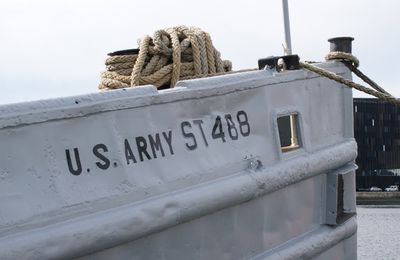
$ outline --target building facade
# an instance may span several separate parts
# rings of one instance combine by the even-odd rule
[[[371,186],[377,186],[383,188],[389,185],[400,183],[400,107],[374,98],[354,98],[353,102],[354,114],[354,133],[358,146],[358,155],[356,162],[358,166],[357,175],[357,188],[367,188]]]

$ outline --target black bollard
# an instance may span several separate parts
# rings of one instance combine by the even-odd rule
[[[352,41],[355,39],[352,37],[334,37],[336,38],[332,38],[328,39],[328,42],[330,42],[330,52],[341,52],[352,53]]]

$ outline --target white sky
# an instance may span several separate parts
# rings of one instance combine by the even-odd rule
[[[0,8],[0,104],[96,92],[100,73],[104,68],[104,60],[108,52],[137,47],[137,39],[146,34],[152,35],[155,30],[176,25],[197,26],[210,33],[215,46],[222,54],[222,58],[231,60],[235,69],[252,68],[256,67],[258,58],[283,54],[282,45],[284,38],[281,0],[212,1],[208,0],[193,1],[173,0],[132,1],[122,0],[111,1],[91,0],[40,0],[36,1],[22,0],[1,0]],[[394,0],[379,1],[365,0],[308,0],[298,1],[289,1],[293,53],[300,55],[302,60],[321,60],[329,50],[328,38],[339,36],[354,36],[353,52],[361,61],[360,69],[395,96],[400,97],[400,63],[399,59],[400,33],[400,1]],[[354,96],[361,96],[358,92],[354,92]]]

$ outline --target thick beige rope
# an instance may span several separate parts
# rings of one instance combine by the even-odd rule
[[[192,27],[179,26],[156,31],[152,37],[146,36],[140,40],[139,46],[139,53],[131,55],[117,55],[108,57],[105,62],[106,70],[101,75],[101,81],[99,87],[101,90],[121,88],[150,84],[160,87],[165,86],[174,87],[179,79],[189,79],[214,76],[229,73],[232,69],[232,65],[230,61],[226,60],[221,60],[220,54],[213,45],[209,34],[198,28]]]
[[[365,82],[379,92],[392,96],[392,95],[385,90],[368,77],[358,69],[359,63],[358,59],[353,55],[351,53],[339,52],[331,52],[326,55],[325,59],[328,61],[329,60],[339,60],[343,62],[350,70]]]
[[[318,67],[306,62],[300,62],[301,66],[306,69],[328,78],[337,82],[371,95],[388,102],[396,105],[400,105],[400,100],[399,100],[386,92],[387,91],[383,92],[378,90],[374,90],[361,85],[346,79],[341,76],[334,73]],[[343,53],[337,54],[334,53],[330,55],[328,54],[326,57],[327,60],[334,59],[338,59],[348,61],[352,64],[352,67],[358,66],[359,63],[357,58],[351,54],[345,53],[347,55],[343,55]]]
[[[355,56],[350,53],[336,51],[334,52],[330,52],[325,56],[325,60],[329,61],[330,60],[339,60],[346,61],[352,64],[353,66],[358,67],[359,65],[359,60]]]

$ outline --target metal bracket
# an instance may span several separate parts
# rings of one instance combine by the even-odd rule
[[[325,224],[330,225],[339,225],[345,222],[353,216],[355,215],[355,212],[346,212],[344,208],[344,201],[346,200],[344,182],[344,176],[350,173],[355,171],[358,167],[354,164],[348,164],[348,165],[327,174],[327,178],[326,203],[326,217]],[[350,194],[348,190],[347,193]]]
[[[279,72],[287,70],[295,70],[300,69],[299,59],[299,55],[287,55],[285,56],[279,56],[275,57],[273,56],[265,58],[262,58],[258,60],[258,64],[259,70],[270,69],[274,69]]]

